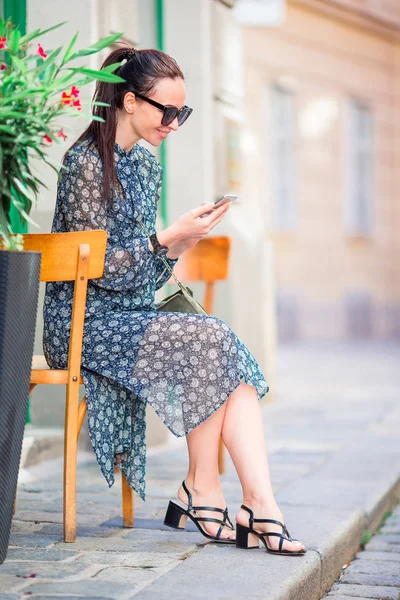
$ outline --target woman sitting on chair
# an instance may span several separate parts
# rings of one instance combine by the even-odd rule
[[[192,109],[185,105],[186,92],[183,74],[174,59],[161,51],[120,48],[110,53],[101,67],[122,62],[117,72],[126,82],[116,84],[97,82],[94,99],[111,106],[94,105],[94,115],[104,118],[104,123],[94,119],[65,155],[59,180],[52,232],[104,229],[109,233],[103,277],[89,281],[82,356],[82,375],[85,384],[90,438],[100,467],[109,485],[113,484],[115,463],[123,471],[130,486],[145,500],[146,445],[145,440],[145,407],[148,402],[175,436],[186,436],[189,456],[188,472],[177,494],[178,500],[169,503],[164,523],[173,527],[183,527],[188,517],[194,521],[203,535],[212,540],[245,548],[258,546],[260,539],[268,552],[298,555],[306,553],[304,545],[290,537],[272,490],[259,401],[268,391],[268,385],[253,355],[224,321],[208,315],[155,311],[155,293],[170,277],[161,258],[163,254],[172,269],[181,254],[207,235],[223,218],[230,206],[229,202],[213,210],[212,204],[206,203],[184,214],[175,222],[161,231],[155,231],[157,205],[160,195],[162,174],[160,165],[149,151],[137,143],[142,139],[157,147],[190,116]],[[53,368],[65,368],[67,363],[73,282],[47,283],[44,311],[44,348],[47,361]],[[243,490],[243,503],[236,516],[236,532],[229,518],[218,472],[218,449],[221,436],[231,456]],[[139,225],[139,219],[151,235],[147,237]]]

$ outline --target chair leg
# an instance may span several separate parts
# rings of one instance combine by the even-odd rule
[[[64,542],[75,542],[76,538],[76,480],[77,458],[78,418],[79,385],[69,384],[67,388],[64,439]]]
[[[78,442],[84,418],[87,411],[87,408],[86,395],[81,401],[78,408],[78,419],[77,438],[77,442]]]
[[[218,460],[219,473],[222,474],[225,472],[225,463],[224,446],[223,441],[221,436],[219,443],[219,447]]]
[[[134,494],[132,489],[127,482],[125,474],[121,472],[122,480],[122,499],[123,521],[123,527],[130,528],[134,528]]]

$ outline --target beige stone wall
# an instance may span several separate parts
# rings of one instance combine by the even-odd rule
[[[399,119],[400,67],[399,48],[392,34],[384,36],[369,28],[361,28],[309,7],[300,1],[288,4],[286,22],[279,28],[249,28],[244,32],[245,48],[247,103],[247,165],[251,170],[252,190],[263,212],[265,236],[276,243],[278,294],[281,298],[280,327],[282,337],[291,318],[294,324],[287,336],[311,337],[316,336],[341,337],[349,335],[349,316],[345,308],[347,294],[361,293],[369,297],[371,322],[365,326],[365,334],[385,338],[399,332],[400,295],[398,258],[400,249],[397,232],[400,223],[397,203],[399,152]],[[347,234],[344,225],[344,206],[346,195],[346,136],[348,99],[353,97],[367,103],[372,110],[374,131],[374,194],[375,227],[372,235],[355,237]],[[273,82],[294,91],[296,112],[295,149],[297,175],[296,184],[296,197],[298,208],[298,225],[293,232],[275,232],[271,226],[271,161],[268,126],[270,107],[268,88]]]
[[[400,21],[400,3],[396,0],[323,0],[328,4],[335,6],[342,7],[375,19],[379,19],[389,23],[398,24]]]

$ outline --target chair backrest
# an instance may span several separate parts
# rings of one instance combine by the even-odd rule
[[[75,281],[71,321],[68,363],[68,373],[67,386],[79,386],[81,357],[85,315],[88,279],[101,277],[103,273],[107,238],[107,232],[102,230],[90,230],[79,232],[40,234],[24,234],[24,250],[42,252],[40,281]]]
[[[40,281],[67,281],[76,280],[78,251],[81,244],[87,244],[90,248],[90,254],[89,267],[87,276],[89,279],[99,277],[103,274],[104,266],[104,259],[107,240],[107,232],[103,230],[91,230],[87,231],[62,233],[40,234],[24,234],[24,250],[42,252]]]
[[[214,287],[215,281],[227,279],[228,275],[229,259],[231,244],[231,239],[227,236],[216,236],[202,239],[193,247],[185,251],[181,256],[174,269],[177,277],[185,282],[198,281],[206,282],[206,286],[203,304],[206,311],[211,314],[213,309]]]
[[[175,268],[178,277],[182,277],[185,281],[197,281],[214,282],[218,280],[226,279],[228,275],[228,270],[231,239],[227,236],[216,236],[202,239],[193,247],[185,251],[181,256]]]

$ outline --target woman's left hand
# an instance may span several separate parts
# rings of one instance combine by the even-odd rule
[[[187,238],[171,245],[167,254],[166,253],[167,258],[174,259],[179,257],[183,252],[197,244],[200,241],[199,238]]]
[[[170,244],[168,253],[166,255],[168,258],[173,259],[178,258],[183,252],[192,247],[196,245],[202,238],[196,237],[182,239],[175,243]],[[224,209],[222,213],[213,226],[213,227],[220,222],[232,203],[227,201],[225,211]],[[210,205],[206,201],[201,204]]]

